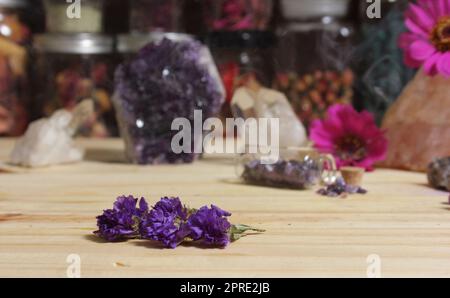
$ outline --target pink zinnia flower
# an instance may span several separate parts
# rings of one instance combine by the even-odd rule
[[[310,127],[310,137],[318,151],[331,154],[335,157],[338,167],[347,166],[355,166],[364,168],[370,172],[374,163],[385,158],[387,150],[387,140],[383,133],[376,125],[373,117],[369,112],[365,111],[359,113],[350,105],[337,104],[330,107],[324,120],[315,120]]]
[[[406,65],[415,68],[423,67],[426,73],[433,76],[439,73],[446,77],[450,77],[450,0],[418,0],[417,4],[411,3],[405,15],[406,19],[405,24],[409,31],[401,35],[399,41],[399,45],[404,51],[404,58]]]

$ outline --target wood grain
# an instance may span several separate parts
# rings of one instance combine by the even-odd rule
[[[83,277],[314,277],[342,276],[366,277],[367,257],[372,254],[380,255],[382,277],[413,276],[450,276],[450,209],[447,193],[427,188],[425,174],[380,169],[366,176],[364,186],[371,192],[365,196],[353,196],[346,199],[334,199],[317,196],[313,191],[293,191],[242,185],[236,178],[232,159],[209,157],[192,165],[170,166],[137,166],[124,164],[121,141],[112,139],[101,141],[79,140],[80,144],[86,148],[88,161],[78,164],[0,174],[0,277],[65,277],[67,268],[66,257],[70,254],[78,254],[81,258],[81,273]],[[213,203],[233,212],[232,221],[256,226],[268,230],[265,234],[245,237],[228,248],[210,250],[187,246],[172,250],[162,249],[149,242],[134,241],[126,243],[103,243],[91,235],[96,223],[95,218],[103,209],[110,208],[115,197],[124,194],[144,196],[153,204],[162,196],[180,196],[188,205],[197,206]],[[0,160],[6,161],[14,140],[0,140]]]

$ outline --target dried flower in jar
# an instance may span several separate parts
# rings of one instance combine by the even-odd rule
[[[351,103],[353,98],[353,91],[352,87],[354,79],[352,71],[348,69],[340,73],[340,72],[328,70],[324,71],[319,70],[313,73],[307,74],[300,76],[295,73],[278,73],[274,83],[274,88],[284,93],[290,100],[297,114],[308,128],[312,121],[316,119],[322,119],[325,115],[328,108],[332,105],[338,103]]]

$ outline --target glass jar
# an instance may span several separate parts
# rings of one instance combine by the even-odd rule
[[[279,148],[279,158],[275,163],[260,153],[253,153],[258,151],[255,146],[251,151],[251,147],[246,147],[246,153],[240,156],[237,161],[236,173],[246,184],[283,188],[298,189],[300,190],[309,189],[319,184],[331,184],[335,182],[337,177],[337,170],[335,161],[333,156],[321,154],[311,148]]]
[[[134,57],[138,51],[146,45],[152,42],[159,42],[165,38],[169,39],[173,41],[189,41],[195,38],[191,35],[180,33],[171,33],[154,32],[150,33],[142,33],[122,34],[117,37],[117,50],[125,59],[129,59]]]
[[[101,33],[103,30],[103,12],[104,0],[82,0],[79,2],[68,3],[67,1],[55,0],[45,0],[45,5],[47,18],[47,31],[53,33]]]
[[[131,0],[130,27],[131,32],[142,32],[140,33],[157,31],[164,32],[178,32],[183,31],[181,27],[182,22],[181,19],[182,14],[181,13],[184,0]]]
[[[290,22],[294,21],[298,21],[302,22],[306,19],[318,18],[325,16],[344,16],[348,13],[349,0],[280,0],[282,13],[284,18]]]
[[[110,99],[113,88],[113,73],[118,62],[113,53],[113,39],[108,36],[86,33],[81,34],[47,34],[36,36],[35,45],[38,53],[37,70],[39,77],[39,84],[36,88],[43,116],[48,116],[58,109],[65,108],[71,110],[82,100],[90,98],[95,101],[96,113],[81,131],[81,135],[101,137],[116,135],[117,131],[112,103]]]
[[[307,127],[315,119],[322,118],[330,105],[337,103],[351,103],[353,98],[353,74],[350,67],[352,48],[353,26],[345,21],[346,16],[349,5],[349,0],[297,0],[293,1],[283,1],[282,6],[284,12],[289,20],[278,33],[278,44],[275,55],[276,65],[276,76],[273,86],[288,97],[301,120]]]
[[[273,0],[267,0],[207,0],[204,1],[206,8],[204,9],[206,18],[206,23],[208,27],[209,31],[228,31],[251,30],[264,30],[268,29],[272,17],[273,5]]]
[[[18,0],[10,1],[0,0],[0,135],[15,136],[22,134],[26,127],[28,119],[27,68],[27,51],[26,47],[29,43],[30,39],[30,30],[24,22],[22,17],[27,7],[27,2]]]
[[[273,60],[273,47],[275,40],[274,36],[270,32],[260,31],[243,31],[227,32],[223,31],[221,32],[213,32],[208,35],[207,42],[212,52],[215,61],[220,73],[226,92],[226,102],[223,106],[221,114],[222,118],[226,118],[233,117],[230,106],[235,90],[242,86],[255,83],[262,86],[270,86],[274,77]]]
[[[117,0],[109,0],[105,1],[103,11],[104,16],[103,23],[103,32],[106,34],[123,34],[129,32],[129,28],[130,8],[129,1]]]

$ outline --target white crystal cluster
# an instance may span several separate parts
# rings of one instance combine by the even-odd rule
[[[298,147],[306,146],[308,141],[305,128],[297,116],[288,100],[284,94],[272,89],[264,88],[258,88],[255,90],[245,87],[241,87],[236,90],[232,100],[233,109],[240,111],[234,114],[242,114],[237,116],[263,118],[274,118],[279,119],[280,128],[279,133],[279,144],[281,148]]]
[[[77,106],[73,112],[62,110],[58,110],[49,118],[44,118],[31,123],[24,136],[17,141],[10,157],[10,163],[15,165],[27,167],[42,167],[66,163],[71,163],[81,161],[84,155],[84,150],[75,146],[73,137],[79,126],[93,111],[93,104],[91,100],[83,102]]]

